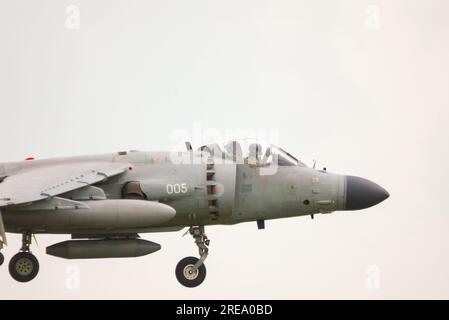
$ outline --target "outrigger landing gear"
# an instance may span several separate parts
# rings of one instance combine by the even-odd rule
[[[0,251],[0,267],[4,262],[4,256]],[[4,241],[0,240],[0,250],[4,249],[3,248],[4,243],[2,242]]]
[[[5,228],[4,226],[2,214],[1,210],[0,209],[0,250],[2,250],[4,246],[5,245],[7,244]],[[4,262],[4,257],[2,253],[0,251],[0,267]]]
[[[176,269],[176,275],[177,279],[183,286],[191,288],[199,286],[205,279],[206,275],[206,268],[204,262],[208,255],[208,247],[210,242],[204,232],[204,226],[197,227],[190,227],[189,232],[195,240],[195,244],[198,246],[200,258],[191,257],[187,257],[183,259],[177,264]]]
[[[23,282],[28,282],[34,279],[37,275],[39,271],[39,264],[37,259],[34,255],[30,253],[30,247],[32,239],[32,233],[24,233],[22,239],[22,245],[21,252],[17,253],[10,261],[9,266],[9,270],[10,274],[16,281]]]

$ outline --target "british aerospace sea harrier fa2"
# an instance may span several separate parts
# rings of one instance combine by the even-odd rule
[[[22,234],[22,248],[9,262],[9,271],[12,277],[19,282],[27,282],[38,276],[39,262],[29,249],[34,234],[70,234],[72,239],[46,247],[46,254],[67,259],[117,258],[145,256],[161,249],[160,245],[140,238],[141,233],[179,231],[187,227],[199,250],[199,258],[189,257],[182,259],[176,267],[175,273],[179,282],[186,287],[196,287],[204,281],[206,274],[205,262],[209,249],[209,241],[205,234],[205,226],[216,225],[229,225],[256,220],[259,230],[264,228],[265,220],[332,212],[340,210],[359,210],[375,205],[389,197],[388,192],[377,184],[363,178],[336,174],[308,167],[281,148],[254,140],[244,140],[206,145],[194,152],[188,142],[186,152],[121,152],[102,155],[27,161],[0,164],[0,249],[7,244],[6,232]],[[0,252],[0,265],[5,260]]]

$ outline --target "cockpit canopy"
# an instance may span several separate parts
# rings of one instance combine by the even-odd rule
[[[306,165],[284,150],[274,145],[255,139],[243,139],[241,140],[232,140],[223,142],[207,144],[199,148],[199,150],[208,153],[210,157],[217,158],[242,164],[248,164],[258,166],[269,166],[275,164],[281,166],[301,166],[306,167]]]

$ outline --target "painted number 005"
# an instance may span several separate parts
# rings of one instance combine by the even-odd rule
[[[182,183],[178,184],[167,184],[166,186],[166,190],[168,194],[174,194],[187,193],[188,191],[187,184],[185,183]]]

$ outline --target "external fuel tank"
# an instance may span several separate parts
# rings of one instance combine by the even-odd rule
[[[161,245],[150,241],[139,239],[102,239],[100,240],[69,240],[55,244],[46,248],[46,253],[53,256],[68,259],[85,259],[108,258],[115,258],[138,257],[146,255],[157,251],[161,249]]]
[[[96,230],[111,231],[117,230],[156,227],[172,219],[176,214],[176,210],[167,205],[154,201],[118,199],[120,200],[104,200],[82,201],[83,207],[77,208],[61,208],[45,209],[28,207],[23,211],[18,208],[3,213],[5,223],[17,232],[24,230],[32,230],[36,232],[61,233],[87,232]]]

